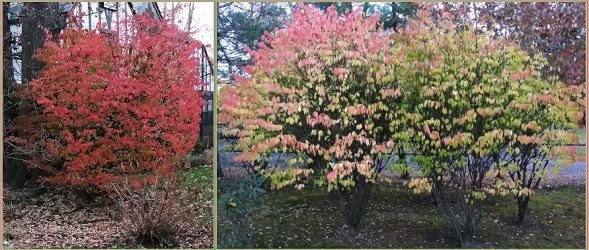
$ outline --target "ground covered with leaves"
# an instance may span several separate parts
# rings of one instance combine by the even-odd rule
[[[44,187],[13,189],[4,186],[4,232],[5,246],[11,248],[141,248],[120,228],[124,226],[116,219],[121,217],[112,200],[104,197],[93,197],[89,200],[83,201],[73,192],[69,190]],[[178,235],[177,247],[186,248],[211,248],[213,243],[212,171],[210,166],[194,168],[186,172],[186,181],[182,187],[198,187],[199,192],[195,206],[190,207],[188,214],[193,215],[188,222],[191,226],[187,231]]]
[[[423,248],[454,248],[460,245],[450,228],[434,208],[432,196],[425,194],[415,195],[400,183],[377,185],[371,195],[369,210],[361,223],[360,235],[354,237],[348,236],[344,218],[336,210],[323,190],[309,187],[299,191],[292,189],[269,193],[263,200],[263,211],[257,215],[252,223],[255,231],[254,242],[256,248]],[[475,242],[479,247],[490,248],[583,248],[585,244],[585,186],[564,187],[540,189],[530,202],[530,212],[526,222],[522,225],[516,223],[517,211],[517,204],[514,197],[493,197],[488,199],[481,224],[475,236]]]

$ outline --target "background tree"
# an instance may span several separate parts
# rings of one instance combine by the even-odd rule
[[[236,159],[257,163],[265,162],[272,152],[290,153],[289,168],[278,170],[270,174],[260,168],[260,172],[270,176],[273,188],[280,188],[294,184],[296,188],[303,188],[306,179],[319,185],[326,185],[334,203],[347,220],[350,235],[357,235],[360,220],[365,213],[371,188],[378,175],[391,159],[390,154],[395,146],[395,141],[407,136],[400,128],[407,118],[397,107],[397,99],[401,94],[397,88],[393,71],[388,66],[392,58],[386,55],[390,47],[390,40],[378,27],[379,16],[364,17],[360,11],[339,15],[334,7],[330,7],[324,12],[312,6],[304,5],[294,11],[292,20],[285,28],[263,35],[262,44],[257,50],[249,50],[254,63],[246,69],[252,78],[237,77],[237,84],[226,88],[222,94],[223,105],[218,119],[240,138],[236,149],[243,153]]]
[[[332,6],[340,14],[346,14],[344,13],[353,11],[353,3],[351,2],[310,2],[305,4],[311,4],[323,11],[325,11]]]
[[[13,39],[12,34],[10,31],[10,24],[9,15],[10,3],[4,1],[3,6],[3,32],[4,30],[3,39],[3,78],[4,101],[4,119],[11,118],[11,115],[13,111],[13,104],[10,98],[11,87],[14,85],[14,80],[13,53],[12,49]],[[4,122],[9,122],[9,120]]]
[[[364,2],[360,3],[346,2],[312,2],[314,3],[309,3],[324,11],[331,6],[334,6],[338,13],[342,14],[356,10],[361,10],[365,16],[370,16],[376,14],[380,15],[380,24],[383,29],[398,32],[398,28],[402,28],[406,26],[407,22],[410,18],[415,17],[416,11],[420,8],[417,4],[405,2],[386,2],[380,3]]]
[[[374,3],[364,2],[362,8],[363,12],[367,15],[380,14],[380,25],[386,30],[391,30],[395,32],[398,32],[400,28],[405,28],[407,24],[409,19],[414,18],[419,8],[417,4],[413,3],[405,2],[394,2]]]
[[[217,3],[218,20],[217,37],[217,45],[219,69],[219,77],[223,79],[230,79],[231,75],[235,73],[243,74],[240,68],[251,63],[251,59],[243,49],[247,47],[254,49],[258,48],[259,38],[265,33],[281,27],[288,16],[288,11],[290,8],[287,4],[281,3],[258,2],[254,3],[237,3],[229,2],[227,3]]]
[[[54,35],[58,34],[66,25],[66,13],[60,9],[59,3],[24,3],[22,11],[22,44],[22,82],[30,82],[34,77],[35,72],[42,68],[42,64],[34,58],[35,51],[42,46],[45,40],[46,34],[46,29],[50,34]]]
[[[585,3],[504,3],[492,9],[484,12],[489,14],[507,37],[516,41],[525,50],[529,53],[542,53],[549,63],[544,70],[544,76],[557,75],[566,85],[579,85],[585,82],[586,57],[585,52],[586,29],[585,25],[586,15]],[[484,4],[485,7],[494,5]]]
[[[586,29],[585,24],[586,16],[585,3],[567,3],[561,2],[559,3],[433,3],[422,4],[422,8],[428,9],[438,15],[442,12],[449,12],[457,16],[456,23],[462,23],[466,20],[474,23],[475,28],[484,31],[493,31],[495,36],[509,39],[519,45],[530,54],[540,53],[547,59],[548,63],[542,70],[545,77],[556,75],[567,85],[579,85],[585,83],[585,73],[586,61],[585,49]]]
[[[16,84],[16,78],[20,79],[22,84],[26,84],[34,77],[36,72],[42,68],[42,64],[33,57],[36,50],[42,46],[46,35],[45,29],[52,34],[58,34],[66,25],[66,17],[65,12],[58,3],[22,3],[22,6],[16,6],[16,3],[3,3],[3,28],[5,32],[3,42],[3,49],[4,75],[3,80],[4,106],[4,128],[11,125],[14,119],[19,113],[20,98],[22,90]],[[3,177],[11,186],[21,187],[29,181],[35,181],[40,172],[28,169],[21,160],[22,156],[11,144],[4,142],[4,170]],[[22,31],[19,36],[13,36],[10,30],[10,24],[21,22]],[[13,59],[21,59],[20,71],[16,73],[13,66]],[[4,129],[3,132],[5,137],[15,135]],[[17,45],[21,45],[22,51],[12,50]],[[35,107],[25,105],[21,111]],[[19,13],[15,12],[16,8],[20,8]]]

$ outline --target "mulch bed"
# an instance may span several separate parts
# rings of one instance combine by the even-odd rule
[[[72,192],[60,189],[32,188],[13,189],[4,187],[4,232],[5,246],[12,248],[132,248],[140,247],[131,244],[129,239],[119,229],[117,223],[109,216],[112,206],[108,201],[99,199],[81,206]],[[212,222],[207,225],[194,225],[194,228],[187,233],[180,236],[179,248],[212,248],[213,236]],[[212,203],[207,205],[212,209]]]

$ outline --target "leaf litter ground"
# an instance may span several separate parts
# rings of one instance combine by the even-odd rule
[[[80,206],[73,192],[62,189],[50,188],[30,188],[12,189],[4,186],[4,231],[5,247],[14,248],[138,248],[118,229],[117,222],[112,219],[117,217],[110,216],[113,204],[105,199],[98,198],[93,202]],[[207,189],[202,193],[203,197],[199,197],[199,204],[194,208],[200,210],[198,218],[194,218],[195,222],[189,231],[179,236],[179,248],[212,248],[213,235],[212,218],[212,186],[210,176],[196,176],[204,181],[208,179]],[[208,169],[207,175],[212,172]]]

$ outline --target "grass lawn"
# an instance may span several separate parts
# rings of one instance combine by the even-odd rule
[[[207,222],[210,224],[213,219],[213,185],[212,181],[213,179],[212,166],[200,166],[198,167],[194,167],[182,173],[182,175],[185,179],[181,187],[192,188],[196,187],[199,191],[198,195],[197,204],[201,208],[202,215],[201,215],[203,223]]]
[[[398,182],[389,186],[379,185],[373,189],[368,212],[362,221],[360,236],[348,237],[344,219],[333,206],[324,190],[309,187],[301,191],[290,189],[270,193],[263,198],[265,208],[254,218],[253,225],[255,229],[254,242],[256,248],[438,248],[455,248],[459,244],[452,231],[441,218],[434,207],[432,199],[428,194],[414,194]],[[531,210],[527,222],[523,225],[517,225],[515,221],[517,206],[514,197],[492,197],[485,208],[484,218],[476,234],[476,242],[483,247],[496,248],[585,248],[585,187],[562,187],[560,188],[539,190],[530,203]]]

